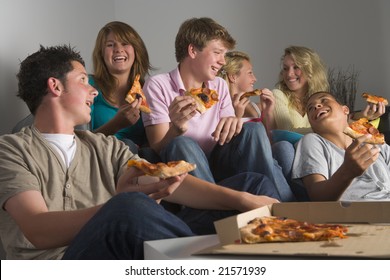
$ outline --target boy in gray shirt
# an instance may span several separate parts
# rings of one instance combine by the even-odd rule
[[[368,134],[355,140],[343,133],[348,124],[349,108],[339,103],[331,93],[325,92],[319,92],[314,94],[309,98],[306,110],[314,133],[306,134],[297,145],[296,154],[293,166],[292,179],[301,181],[307,191],[311,201],[326,201],[341,200],[346,201],[369,200],[390,200],[390,148],[388,144],[378,145],[372,145],[364,142],[372,136]]]

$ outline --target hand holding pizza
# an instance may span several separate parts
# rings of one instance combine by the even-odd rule
[[[237,117],[242,118],[244,115],[246,106],[249,104],[250,100],[248,97],[244,97],[242,96],[246,93],[244,92],[236,94],[235,93],[232,97],[232,103]]]
[[[388,105],[388,101],[386,98],[368,93],[363,93],[362,96],[367,102],[368,104],[364,110],[362,112],[362,117],[366,117],[369,120],[373,120],[378,118],[385,113],[385,106]]]
[[[220,145],[222,145],[226,143],[229,143],[232,138],[240,133],[243,125],[242,119],[241,118],[233,117],[228,117],[224,118],[221,118],[221,119],[218,124],[215,131],[211,134],[216,142]]]
[[[362,112],[362,116],[367,118],[369,120],[374,120],[378,118],[384,114],[386,109],[384,103],[381,102],[377,104],[369,103],[368,103],[366,107]]]
[[[119,107],[117,112],[112,121],[115,122],[119,130],[120,129],[125,128],[125,127],[133,125],[139,120],[140,116],[140,112],[139,108],[141,103],[138,99],[131,104],[124,104]]]
[[[346,149],[344,159],[343,166],[345,166],[345,172],[350,175],[352,179],[363,174],[368,167],[379,158],[380,149],[373,145],[365,143],[372,135],[366,134],[354,140],[350,146]]]
[[[186,96],[177,96],[173,101],[168,108],[169,112],[169,116],[171,121],[171,125],[173,125],[181,134],[187,131],[187,123],[196,113],[196,105],[193,98]]]
[[[261,102],[260,103],[260,110],[265,114],[273,113],[275,105],[275,98],[271,90],[264,88],[263,90],[262,88],[262,93],[260,97]]]
[[[180,185],[187,174],[187,173],[180,175],[175,176],[165,179],[159,179],[158,177],[148,176],[144,176],[145,172],[137,168],[126,168],[126,170],[119,179],[117,184],[116,193],[129,192],[140,192],[144,193],[153,199],[158,203],[164,198],[172,194]]]

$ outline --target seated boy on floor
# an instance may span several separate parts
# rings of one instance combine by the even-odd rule
[[[340,104],[330,92],[317,92],[310,97],[306,109],[310,123],[314,133],[306,134],[298,144],[293,166],[292,178],[301,180],[306,189],[311,200],[316,201],[327,201],[342,200],[346,201],[369,200],[390,200],[390,148],[388,144],[376,145],[364,143],[373,135],[367,134],[354,140],[343,132],[348,125],[348,116],[350,112],[348,107]]]

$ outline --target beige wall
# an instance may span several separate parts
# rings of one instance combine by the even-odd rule
[[[389,18],[390,2],[385,0],[241,0],[199,0],[195,1],[183,0],[116,0],[112,1],[96,0],[0,0],[0,134],[9,133],[15,123],[29,112],[22,101],[15,97],[16,91],[16,77],[19,61],[38,49],[40,44],[47,45],[69,43],[80,50],[87,63],[87,69],[91,70],[91,53],[97,32],[107,22],[113,20],[122,20],[133,26],[143,37],[150,53],[152,64],[159,69],[155,72],[165,72],[176,66],[174,55],[174,39],[180,24],[189,17],[211,16],[228,28],[238,43],[237,48],[250,53],[258,81],[256,86],[273,88],[279,68],[279,59],[285,47],[292,44],[307,46],[317,50],[328,66],[346,68],[352,64],[360,72],[358,92],[370,91],[390,98],[390,55],[387,51],[390,47]],[[355,109],[360,109],[363,105],[361,98],[357,96]]]

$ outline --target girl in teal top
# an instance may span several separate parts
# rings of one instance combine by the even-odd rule
[[[92,57],[94,74],[89,76],[90,84],[99,91],[99,95],[95,98],[91,113],[91,127],[92,131],[102,133],[106,135],[114,135],[119,139],[127,143],[133,153],[138,153],[138,149],[144,146],[148,146],[146,135],[139,108],[141,102],[138,98],[130,104],[125,101],[126,96],[132,85],[137,74],[140,74],[140,82],[142,86],[146,76],[152,68],[149,61],[149,57],[144,42],[136,31],[126,23],[115,21],[106,24],[98,33]]]
[[[106,123],[113,118],[118,113],[118,108],[111,105],[105,100],[101,91],[97,86],[92,75],[90,75],[89,79],[89,83],[93,86],[98,89],[99,93],[98,96],[94,99],[94,103],[91,107],[91,129],[94,131]],[[147,142],[145,131],[141,116],[134,125],[126,127],[117,131],[114,135],[119,139],[128,143],[127,138],[133,142],[138,146],[144,146]]]

